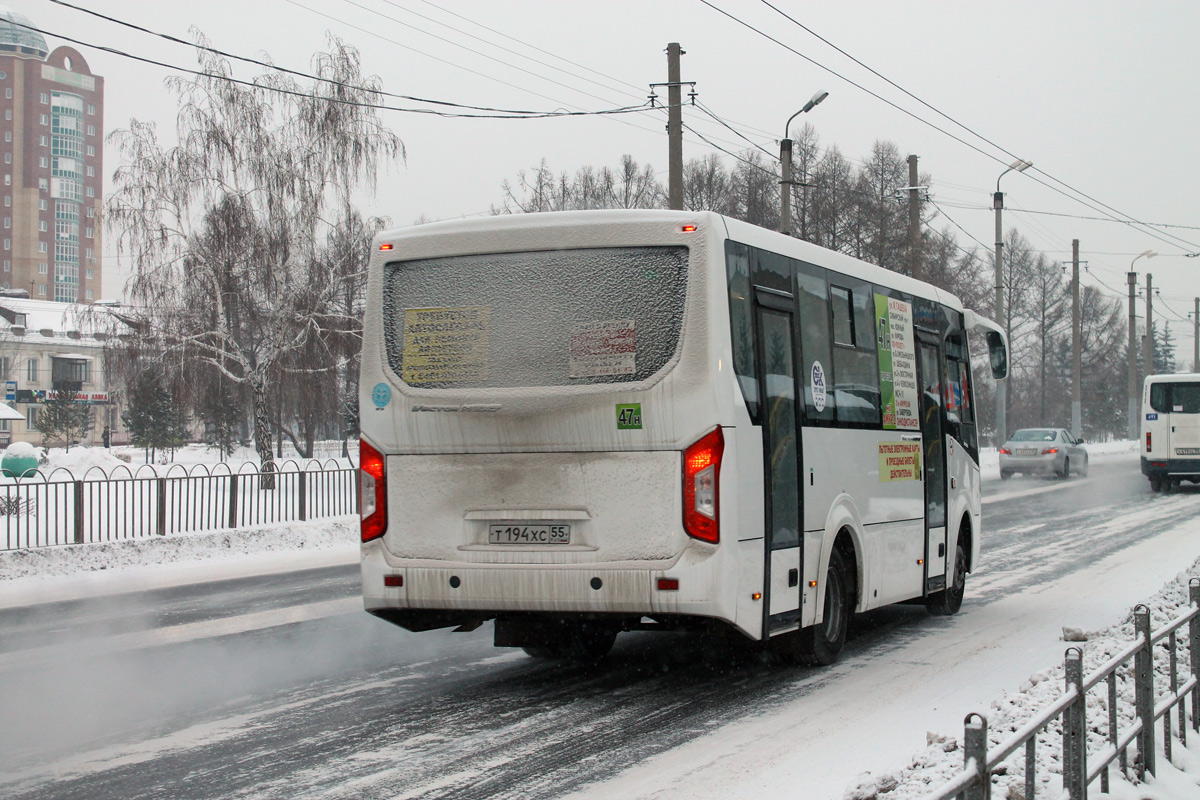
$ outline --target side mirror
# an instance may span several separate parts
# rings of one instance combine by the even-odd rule
[[[1006,379],[1007,373],[1007,353],[1003,337],[999,332],[988,330],[985,335],[989,351],[989,358],[993,377],[998,380]]]

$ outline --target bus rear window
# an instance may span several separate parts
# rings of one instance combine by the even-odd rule
[[[1162,413],[1175,413],[1200,414],[1200,383],[1188,382],[1173,383],[1169,382],[1157,382],[1150,385],[1150,405],[1153,410]]]
[[[684,246],[599,248],[443,257],[390,263],[385,267],[383,309],[388,363],[405,383],[424,388],[500,388],[566,386],[634,382],[649,378],[669,363],[679,343],[686,294],[688,251]]]

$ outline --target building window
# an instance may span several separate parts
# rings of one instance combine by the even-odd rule
[[[37,425],[40,408],[34,404],[26,407],[26,415],[27,431],[34,432],[38,431]]]
[[[37,294],[40,296],[46,296],[47,292],[45,284],[38,284],[37,289]]]
[[[94,136],[96,132],[95,125],[87,125],[87,136]]]
[[[94,104],[87,104],[86,111],[87,115],[95,115],[96,111],[96,108]]]
[[[7,207],[11,207],[11,195],[6,195],[4,198],[4,206]]]
[[[86,153],[88,157],[95,157],[95,147],[92,145],[86,145]]]
[[[39,210],[43,211],[48,210],[47,200],[43,199],[39,199]]]
[[[48,222],[42,219],[39,223],[39,232],[48,232]]]
[[[5,134],[5,142],[7,143],[11,143],[12,141],[12,132],[10,131],[6,131]]]
[[[39,135],[39,146],[45,147],[48,146],[48,138],[44,135]]]
[[[41,274],[48,274],[48,262],[40,262],[38,266],[38,272]]]
[[[49,104],[49,94],[44,92],[40,94],[39,99],[41,104]]]
[[[45,114],[41,114],[39,117],[39,124],[44,125],[49,125],[49,116]]]
[[[8,251],[11,250],[11,239],[7,238],[4,241],[4,250]]]
[[[43,156],[39,158],[39,168],[48,168],[48,161],[47,157]]]
[[[86,279],[90,280],[94,278],[94,268],[86,268]]]
[[[85,292],[85,296],[87,300],[94,300],[94,294],[92,289],[87,289]]]
[[[7,164],[11,164],[12,162],[12,155],[9,151],[4,154],[5,156],[5,163]]]
[[[95,198],[95,190],[93,186],[88,186],[85,193],[88,198]]]
[[[11,121],[12,119],[12,110],[10,109],[6,109],[5,113],[5,117],[6,121]]]
[[[7,87],[5,91],[5,95],[6,99],[11,99],[13,98],[12,89],[11,87]]]
[[[5,185],[10,187],[11,183],[11,174],[6,174],[5,177]]]
[[[49,185],[48,179],[43,178],[39,180],[39,190],[44,191],[48,191]]]
[[[85,232],[86,230],[86,238],[90,239],[94,238],[94,227],[86,227]]]
[[[44,241],[39,241],[38,252],[43,253],[48,252],[48,244]]]
[[[29,383],[37,383],[39,379],[38,376],[38,360],[35,358],[31,358],[27,360],[27,374],[26,378]]]
[[[86,210],[86,218],[94,218],[95,214],[95,208],[89,206]]]
[[[4,272],[11,272],[11,260],[3,260],[3,266]]]
[[[95,168],[92,166],[86,166],[86,177],[95,177]]]
[[[11,228],[11,217],[6,216],[4,219],[4,227],[7,229]]]
[[[86,248],[86,258],[90,260],[94,260],[94,248]]]

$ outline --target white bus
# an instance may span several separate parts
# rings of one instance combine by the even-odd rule
[[[601,658],[621,630],[678,629],[740,634],[804,663],[831,663],[839,655],[851,614],[902,601],[924,602],[936,613],[956,613],[980,547],[980,472],[967,329],[986,327],[994,375],[1006,372],[1006,347],[1000,330],[931,285],[718,214],[664,211],[599,211],[534,214],[431,224],[379,233],[372,244],[361,373],[362,573],[366,611],[413,631],[450,627],[468,631],[492,619],[496,646],[523,646],[532,656]]]
[[[1165,374],[1146,376],[1144,383],[1142,403],[1143,415],[1141,426],[1144,449],[1141,460],[1141,470],[1149,480],[1152,491],[1173,491],[1184,480],[1200,484],[1200,374]]]

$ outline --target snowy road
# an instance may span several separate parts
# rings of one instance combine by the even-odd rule
[[[0,610],[0,796],[31,798],[494,798],[838,798],[859,771],[895,768],[925,744],[926,730],[958,735],[962,718],[1062,656],[1061,625],[1102,628],[1200,555],[1200,490],[1152,496],[1133,459],[1093,464],[1091,478],[1063,483],[1029,479],[986,483],[984,566],[970,579],[964,611],[954,618],[932,618],[916,607],[884,609],[861,617],[841,662],[831,669],[788,669],[751,657],[713,657],[700,642],[676,635],[625,634],[604,664],[589,668],[552,665],[492,647],[490,626],[466,633],[406,633],[359,612],[357,568],[346,566]]]

